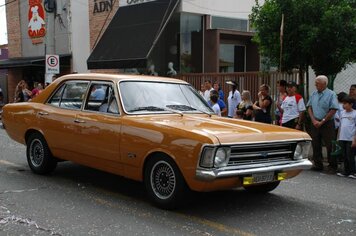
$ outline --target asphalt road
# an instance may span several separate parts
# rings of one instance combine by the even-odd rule
[[[253,195],[240,190],[195,194],[187,205],[177,211],[163,211],[152,206],[146,197],[143,185],[126,179],[68,162],[60,163],[54,173],[49,176],[35,175],[30,171],[25,158],[25,147],[10,140],[4,130],[0,130],[0,235],[138,235],[255,235],[356,235],[356,180],[306,170],[298,177],[284,182],[272,193],[264,195]]]

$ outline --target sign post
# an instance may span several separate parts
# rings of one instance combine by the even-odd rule
[[[54,74],[59,74],[60,72],[60,65],[59,56],[57,55],[46,55],[46,61],[45,59],[46,67],[46,75],[52,75],[50,76],[46,76],[46,82],[52,83],[52,78]]]

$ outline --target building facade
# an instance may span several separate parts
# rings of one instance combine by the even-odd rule
[[[30,90],[35,82],[44,83],[52,78],[52,74],[48,74],[46,79],[46,54],[59,55],[59,73],[54,76],[77,72],[88,72],[86,61],[90,53],[89,40],[89,27],[88,4],[82,1],[56,0],[56,7],[53,9],[42,0],[25,0],[23,1],[6,1],[6,9],[8,36],[8,42],[9,58],[5,60],[0,60],[0,69],[7,69],[7,84],[8,98],[9,102],[13,101],[13,95],[17,84],[20,80],[24,80],[28,83]],[[48,20],[51,15],[55,19],[51,22]]]
[[[154,69],[154,73],[164,77],[171,68],[178,73],[237,72],[258,71],[260,66],[257,46],[251,41],[253,33],[249,27],[248,16],[255,1],[251,0],[90,0],[56,0],[56,9],[51,12],[50,1],[39,0],[7,1],[6,9],[7,17],[9,58],[5,60],[0,60],[0,69],[7,69],[7,88],[9,101],[11,103],[16,85],[22,79],[28,82],[30,87],[36,82],[44,82],[49,80],[45,70],[46,61],[45,54],[52,54],[59,55],[60,73],[56,76],[76,72],[80,72],[148,73],[149,68]],[[48,19],[55,14],[53,23]]]
[[[253,34],[249,26],[248,16],[255,1],[227,0],[154,0],[116,0],[90,1],[89,9],[91,44],[91,54],[88,60],[88,67],[93,70],[104,69],[124,72],[145,73],[153,64],[157,74],[165,76],[168,69],[167,66],[169,62],[174,65],[174,69],[181,73],[234,72],[258,71],[260,66],[257,46],[251,41]]]

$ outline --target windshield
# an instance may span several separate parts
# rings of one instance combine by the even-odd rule
[[[171,113],[175,112],[180,113],[186,112],[193,113],[213,113],[211,109],[203,98],[188,84],[181,84],[158,82],[132,81],[124,81],[119,83],[119,87],[123,103],[124,109],[127,113],[141,114],[148,113]]]

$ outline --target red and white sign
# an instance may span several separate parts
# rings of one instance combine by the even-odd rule
[[[57,55],[46,55],[46,74],[58,74],[60,73],[60,69],[59,56]]]
[[[46,33],[45,22],[45,13],[44,8],[42,2],[42,0],[29,0],[29,4],[28,19],[29,22],[28,27],[28,34],[31,39],[32,39],[32,43],[35,44],[42,43],[43,41],[43,37],[44,37]]]

